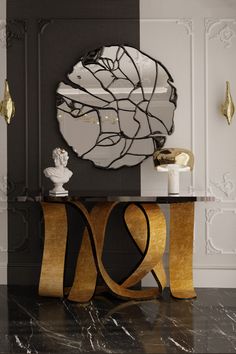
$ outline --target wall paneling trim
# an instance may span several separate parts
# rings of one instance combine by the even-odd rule
[[[7,270],[8,254],[7,250],[8,246],[8,226],[7,203],[7,141],[7,127],[4,119],[0,118],[0,284],[7,284]],[[0,3],[0,97],[3,97],[4,81],[7,77],[6,68],[6,0],[1,0]]]
[[[47,192],[51,188],[50,181],[43,175],[43,169],[53,164],[51,156],[52,151],[56,146],[67,149],[70,157],[68,166],[74,173],[68,186],[72,193],[83,195],[140,194],[140,167],[122,168],[117,171],[107,171],[95,168],[90,161],[81,161],[67,145],[60,132],[56,116],[56,90],[59,83],[72,68],[81,56],[89,50],[105,45],[124,44],[139,48],[139,0],[129,0],[125,2],[115,0],[111,2],[104,0],[95,1],[70,0],[65,3],[54,1],[34,1],[34,7],[31,0],[16,1],[7,0],[7,21],[12,40],[7,50],[8,73],[9,79],[12,84],[12,94],[15,100],[17,109],[14,123],[8,131],[8,177],[13,187],[8,195],[9,199],[18,196],[37,196]],[[9,205],[8,239],[9,245],[8,284],[37,284],[39,275],[42,247],[42,234],[41,213],[39,205],[30,203],[15,203],[11,201]],[[105,256],[108,266],[116,277],[124,276],[125,266],[119,272],[114,265],[110,264],[111,259],[118,259],[121,246],[126,248],[130,255],[127,259],[137,260],[137,252],[131,248],[127,239],[126,230],[114,234],[115,240],[107,241]],[[71,232],[71,251],[76,243],[76,233],[72,226]],[[116,210],[114,222],[119,219],[120,211]],[[25,214],[28,216],[20,219],[20,214]],[[19,242],[22,241],[22,247],[18,247]],[[72,210],[68,209],[68,213],[73,214]],[[122,238],[124,245],[119,244]],[[71,222],[76,227],[76,221]],[[73,264],[67,266],[72,269]],[[67,274],[69,280],[71,275]]]
[[[68,186],[71,191],[83,195],[125,194],[134,195],[151,195],[167,191],[166,174],[157,174],[151,157],[144,161],[141,166],[106,171],[94,167],[91,162],[79,159],[68,147],[60,132],[56,116],[56,88],[84,52],[105,45],[128,45],[138,48],[162,62],[166,66],[173,77],[178,94],[177,108],[175,112],[175,133],[167,138],[166,147],[179,147],[191,149],[195,156],[194,173],[181,176],[181,191],[192,190],[215,195],[215,203],[198,203],[195,209],[194,272],[195,286],[236,287],[236,163],[235,156],[236,116],[229,127],[219,108],[225,97],[225,81],[230,80],[233,99],[236,103],[236,2],[229,0],[213,0],[112,0],[69,0],[61,2],[54,0],[7,0],[7,4],[2,0],[0,4],[0,95],[3,89],[3,80],[8,77],[17,113],[8,130],[4,121],[0,118],[0,195],[1,199],[0,212],[1,231],[0,238],[0,282],[7,282],[6,269],[8,256],[8,284],[37,284],[39,275],[42,252],[42,237],[43,227],[41,210],[38,204],[13,202],[12,197],[29,195],[36,196],[49,191],[50,181],[44,177],[42,170],[52,164],[51,153],[54,148],[59,146],[68,150],[70,158],[68,166],[74,173]],[[120,222],[123,205],[114,212],[109,230],[115,225],[116,234],[107,238],[104,259],[110,271],[116,278],[123,277],[128,264],[139,261],[137,254],[129,243],[127,235]],[[77,220],[73,210],[67,209],[70,225],[69,247],[75,260],[76,254],[73,250],[79,245],[76,231],[79,226],[82,231],[82,220]],[[142,284],[156,286],[151,277],[146,277]],[[69,283],[73,261],[68,266],[66,277]],[[6,176],[8,176],[8,214],[6,200]],[[168,269],[168,242],[164,261]],[[169,212],[167,205],[162,207],[168,218]],[[7,34],[4,28],[7,22]],[[122,255],[124,247],[127,251]]]
[[[218,2],[210,1],[179,0],[175,1],[150,0],[148,6],[145,0],[140,0],[140,47],[151,52],[166,64],[173,76],[178,92],[178,99],[175,117],[175,133],[167,139],[166,147],[184,147],[192,149],[195,155],[194,175],[191,180],[192,189],[212,194],[217,198],[215,203],[198,203],[195,212],[196,221],[195,230],[194,274],[195,286],[206,287],[236,287],[236,243],[235,239],[236,221],[236,163],[234,158],[236,129],[235,117],[230,127],[220,113],[220,105],[223,101],[225,96],[225,81],[230,80],[233,100],[236,101],[236,77],[235,70],[236,48],[236,4],[229,0],[219,0]],[[153,194],[157,191],[161,192],[166,184],[165,176],[158,176],[154,169],[151,158],[141,165],[141,194]],[[153,279],[149,277],[144,280],[143,285],[154,285]],[[185,190],[190,180],[181,180],[181,189]],[[186,30],[181,33],[176,24],[181,24]],[[155,46],[150,37],[155,37]]]

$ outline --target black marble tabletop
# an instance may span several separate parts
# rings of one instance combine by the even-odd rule
[[[15,198],[15,201],[24,202],[29,201],[44,202],[71,202],[75,201],[90,202],[102,202],[106,201],[111,202],[118,202],[141,203],[151,203],[168,204],[175,203],[198,202],[212,202],[216,199],[212,196],[205,195],[202,191],[202,193],[194,193],[190,194],[186,193],[184,194],[168,195],[168,194],[148,196],[135,196],[111,195],[107,196],[103,195],[82,195],[73,193],[68,196],[61,197],[50,196],[46,194],[41,196],[27,197],[29,196],[20,196]]]

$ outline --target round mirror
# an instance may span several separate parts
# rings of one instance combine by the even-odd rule
[[[57,115],[62,135],[80,158],[92,161],[96,166],[115,169],[124,166],[132,166],[141,163],[144,159],[153,154],[154,150],[163,146],[167,136],[173,133],[174,124],[173,119],[177,98],[176,89],[173,85],[173,79],[163,64],[140,51],[134,48],[126,46],[108,46],[92,51],[83,56],[68,75],[67,79],[59,84],[57,91]]]

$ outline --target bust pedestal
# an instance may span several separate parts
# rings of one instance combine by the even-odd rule
[[[63,188],[63,183],[57,184],[55,182],[53,189],[49,191],[49,196],[56,197],[61,197],[68,196],[68,191]]]

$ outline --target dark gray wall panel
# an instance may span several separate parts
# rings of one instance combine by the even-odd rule
[[[8,131],[8,156],[9,200],[20,195],[35,196],[50,189],[50,182],[42,175],[42,170],[53,163],[51,156],[52,149],[59,146],[68,150],[70,157],[68,167],[75,172],[68,185],[70,191],[84,195],[124,194],[135,195],[140,194],[140,167],[124,168],[117,171],[107,171],[95,168],[89,161],[79,160],[66,144],[60,133],[56,117],[55,94],[57,85],[85,51],[104,45],[117,44],[126,44],[139,48],[139,0],[95,0],[83,1],[77,0],[57,1],[7,0],[8,35],[7,62],[8,77],[16,107],[16,115]],[[32,205],[10,202],[9,206],[14,212],[9,211],[9,256],[8,279],[9,284],[37,284],[42,253],[42,238],[41,211],[39,205]],[[114,211],[112,223],[115,227],[109,226],[109,230],[116,230],[112,237],[107,237],[104,259],[110,272],[118,278],[124,277],[125,273],[139,258],[124,228],[120,227],[121,208]],[[70,281],[78,244],[77,221],[72,221],[69,235],[72,262],[68,264],[67,281]],[[127,262],[123,262],[120,271],[117,266],[122,249],[126,250]],[[16,248],[15,243],[25,239],[27,227],[27,241],[22,248]],[[16,216],[19,210],[27,215],[26,219]],[[69,218],[76,218],[70,210]],[[81,235],[83,228],[80,222]]]
[[[40,102],[41,111],[39,117],[41,117],[41,140],[42,162],[39,167],[39,171],[52,164],[51,152],[56,146],[68,148],[59,131],[58,123],[56,117],[55,95],[57,86],[71,70],[83,53],[103,45],[107,45],[121,43],[130,44],[134,43],[135,35],[137,27],[137,21],[113,19],[95,19],[91,20],[65,19],[57,20],[55,19],[49,22],[44,22],[39,33],[39,51],[40,61],[39,72],[41,103]],[[71,191],[77,191],[80,195],[111,194],[139,194],[140,181],[139,180],[139,167],[123,168],[116,170],[105,171],[94,167],[92,163],[88,161],[81,160],[69,149],[70,158],[69,163],[69,167],[74,173],[68,185]],[[42,175],[38,181],[47,190],[50,188],[51,182]],[[127,26],[130,33],[130,38],[126,38],[127,34]],[[55,38],[59,39],[57,42]]]
[[[65,18],[105,18],[132,19],[139,20],[139,0],[39,0],[7,0],[7,18],[54,18],[58,17]],[[130,34],[127,33],[128,38]]]

